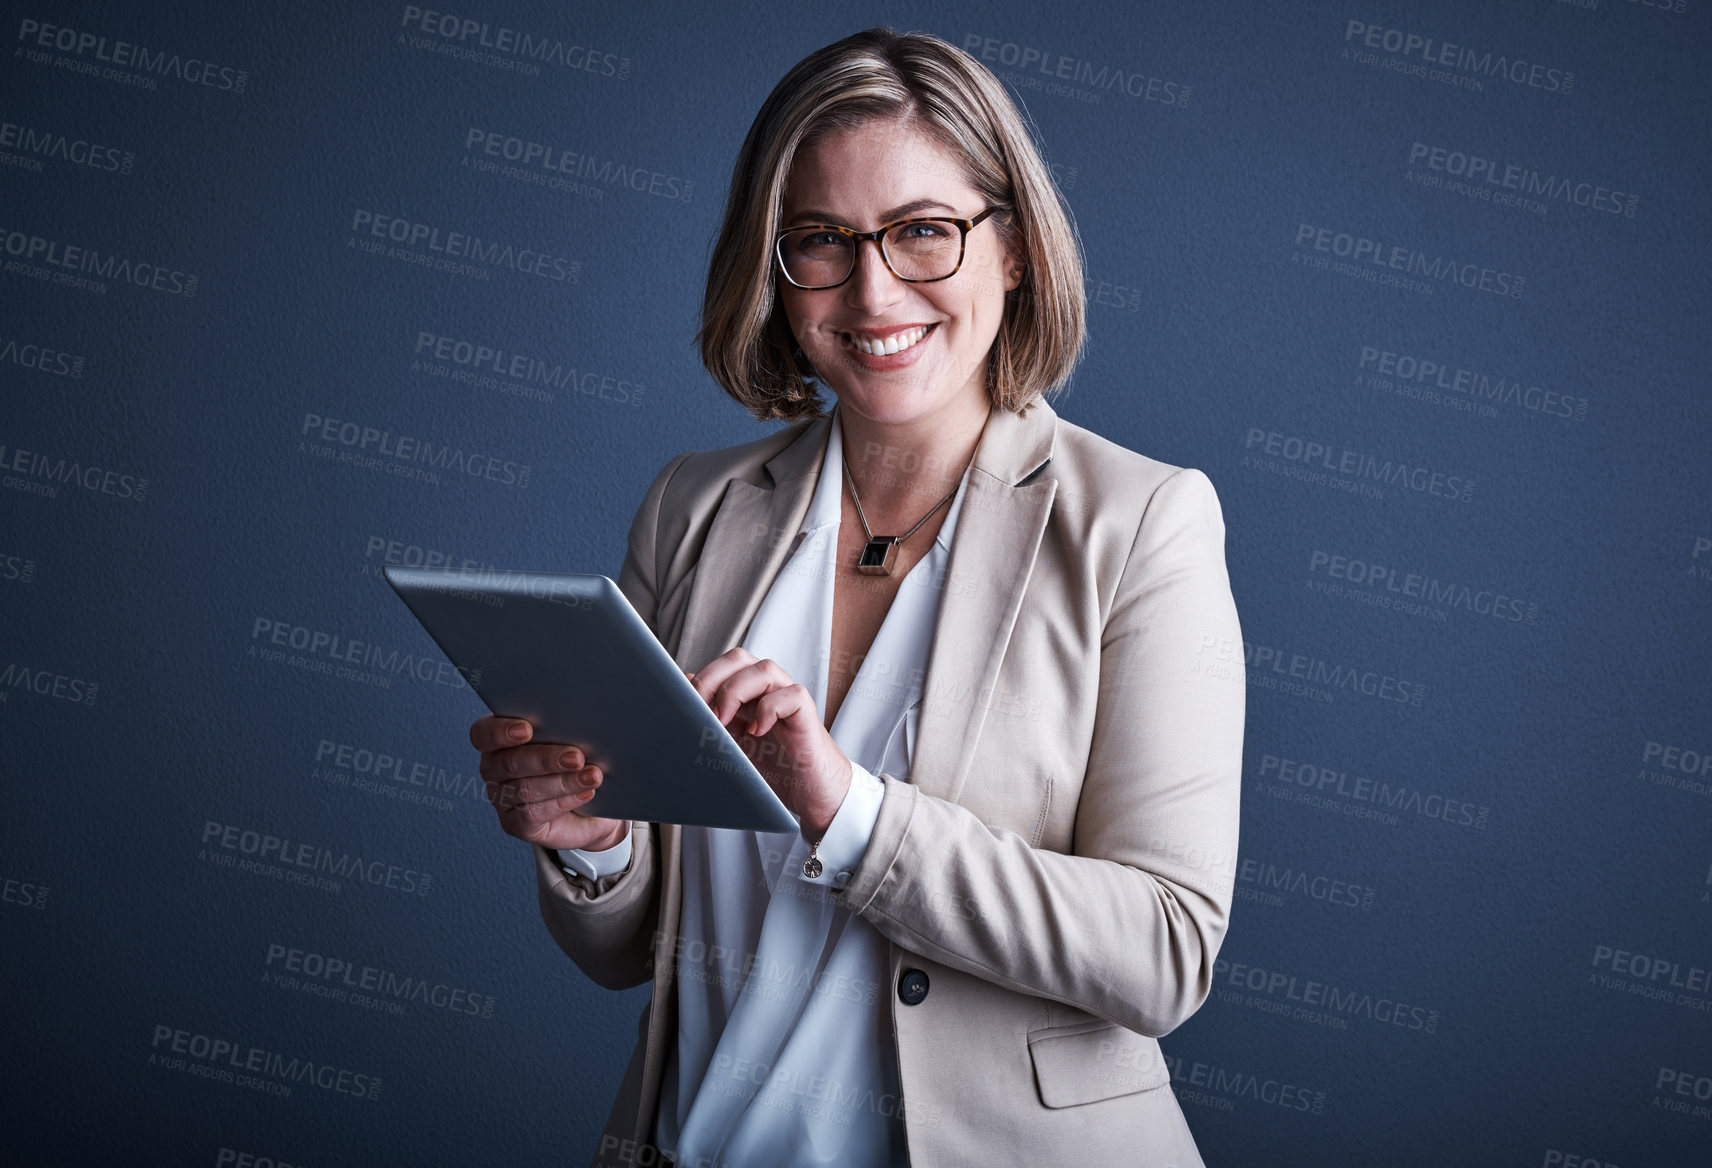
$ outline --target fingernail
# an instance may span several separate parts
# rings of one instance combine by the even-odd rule
[[[507,733],[512,740],[521,741],[528,736],[530,729],[526,723],[516,722],[509,726]]]
[[[562,769],[569,770],[577,769],[581,762],[580,753],[575,750],[567,750],[560,757],[559,761]]]

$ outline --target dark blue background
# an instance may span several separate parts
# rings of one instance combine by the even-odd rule
[[[452,11],[594,53],[597,69],[518,72],[409,45],[400,5],[1,4],[0,123],[130,154],[127,174],[0,145],[0,264],[35,237],[196,275],[193,297],[113,281],[101,292],[0,272],[0,444],[149,480],[141,501],[9,468],[0,501],[1,940],[0,1138],[21,1163],[214,1163],[225,1148],[296,1164],[585,1162],[630,1050],[647,991],[602,992],[561,955],[540,925],[527,849],[500,833],[472,781],[474,695],[395,674],[388,689],[264,660],[258,619],[412,652],[429,646],[378,576],[389,540],[497,566],[617,573],[630,514],[671,456],[765,433],[705,376],[691,342],[733,157],[757,107],[786,68],[817,47],[871,24],[930,32],[1000,59],[1015,46],[1172,83],[1170,103],[1094,88],[1098,101],[1018,87],[1086,244],[1091,345],[1058,413],[1127,447],[1208,473],[1224,502],[1231,576],[1251,661],[1239,893],[1216,996],[1165,1044],[1189,1122],[1210,1165],[1551,1164],[1554,1151],[1625,1166],[1712,1163],[1712,1110],[1658,1086],[1662,1071],[1712,1077],[1712,991],[1678,1004],[1607,985],[1615,949],[1658,960],[1657,988],[1712,969],[1712,779],[1662,765],[1666,751],[1712,751],[1712,408],[1708,408],[1708,5],[1525,2],[1048,6],[937,3],[736,7],[488,3]],[[358,251],[350,225],[361,209],[535,249],[578,263],[574,282],[492,268],[479,280]],[[531,469],[526,487],[450,474],[436,487],[300,450],[306,413],[434,441]],[[283,1098],[149,1063],[162,1025],[379,1077],[375,1100],[299,1083]],[[269,945],[303,949],[492,998],[491,1018],[412,1002],[398,1016],[267,984]],[[346,880],[334,895],[206,860],[208,823],[276,835],[432,877],[422,896]],[[1632,215],[1546,198],[1543,214],[1422,185],[1408,177],[1415,142],[1636,195]],[[1352,19],[1575,73],[1570,94],[1487,76],[1474,90],[1352,58]],[[151,91],[26,56],[28,20],[245,70],[243,93],[159,75]],[[1383,391],[1361,380],[1364,347],[1433,360],[1585,402],[1579,419],[1500,400],[1485,414]],[[1303,224],[1526,278],[1518,298],[1429,278],[1422,293],[1310,266]],[[1258,430],[1473,480],[1466,503],[1390,484],[1377,499],[1262,467]],[[422,332],[485,344],[590,374],[540,400],[413,369]],[[600,194],[555,191],[473,169],[472,126],[589,155]],[[1469,586],[1469,601],[1417,615],[1334,595],[1321,552]],[[1421,794],[1386,823],[1300,802],[1268,758],[1299,761]],[[1423,687],[1418,707],[1338,688],[1329,699],[1284,691],[1263,650]],[[1341,1028],[1297,1016],[1277,974],[1420,1009],[1399,1026],[1344,1010]],[[316,775],[324,741],[422,763],[441,789],[382,778],[378,793]],[[609,181],[618,167],[657,173],[676,200]],[[1484,592],[1518,598],[1526,621],[1471,611]],[[1429,816],[1448,798],[1484,809],[1484,827]],[[1372,894],[1364,908],[1313,895],[1336,881]],[[45,347],[76,377],[27,367]]]

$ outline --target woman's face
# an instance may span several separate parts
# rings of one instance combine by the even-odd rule
[[[862,242],[851,277],[841,287],[813,290],[798,289],[773,267],[782,304],[795,339],[844,409],[884,423],[901,424],[943,416],[948,409],[986,409],[985,364],[1003,317],[1005,291],[1018,286],[1021,278],[990,217],[969,232],[962,265],[951,278],[929,283],[905,282],[890,273],[873,242]],[[781,228],[824,222],[867,232],[899,219],[926,216],[973,218],[987,207],[978,191],[967,183],[958,157],[927,135],[891,119],[833,132],[797,152],[786,188]],[[889,340],[907,348],[886,356]]]

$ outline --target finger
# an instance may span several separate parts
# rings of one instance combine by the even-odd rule
[[[770,690],[756,701],[751,726],[748,732],[758,738],[769,733],[777,723],[788,720],[804,710],[815,712],[812,697],[804,686],[799,683],[793,683],[781,688]]]
[[[528,741],[532,737],[533,727],[528,721],[522,719],[506,718],[490,714],[477,720],[470,728],[470,739],[476,750],[485,752],[515,746]]]
[[[502,828],[509,834],[529,842],[535,842],[548,834],[553,823],[563,815],[576,812],[588,799],[589,793],[565,795],[557,800],[533,804],[517,809],[502,816]]]
[[[754,655],[741,646],[736,646],[717,657],[689,676],[695,689],[706,700],[710,699],[717,688],[731,675],[755,661]]]
[[[599,786],[603,778],[598,767],[588,767],[578,771],[517,780],[506,785],[514,794],[516,806],[554,800],[566,795],[588,792]]]
[[[548,744],[533,745],[507,748],[482,754],[479,770],[485,780],[500,782],[577,770],[589,764],[580,747]]]
[[[597,768],[588,768],[578,773],[485,783],[487,799],[504,820],[507,814],[532,805],[571,795],[591,795],[603,780]]]
[[[500,812],[508,812],[534,804],[551,801],[568,795],[591,794],[600,786],[603,778],[595,767],[575,773],[487,784],[489,802]]]
[[[541,765],[545,760],[539,759],[540,747],[516,747],[483,752],[478,769],[484,779],[491,782],[503,782],[560,769],[556,766]],[[537,756],[532,766],[529,756],[532,751]]]
[[[771,659],[760,659],[736,671],[714,690],[710,705],[723,724],[729,723],[744,703],[753,701],[773,689],[789,686],[794,683],[784,669]]]
[[[534,803],[540,802],[582,789],[567,778],[555,776],[541,779],[513,780],[508,782],[488,784],[489,801],[504,815]]]
[[[542,825],[549,824],[568,812],[579,811],[592,797],[595,789],[585,789],[565,793],[550,799],[519,805],[511,809],[505,817],[513,824],[524,825]]]

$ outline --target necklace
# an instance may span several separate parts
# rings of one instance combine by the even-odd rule
[[[842,462],[843,471],[864,530],[866,541],[854,566],[862,573],[887,576],[891,574],[895,551],[900,544],[924,524],[929,517],[956,494],[956,486],[907,531],[901,535],[875,536],[868,525],[846,460]]]

